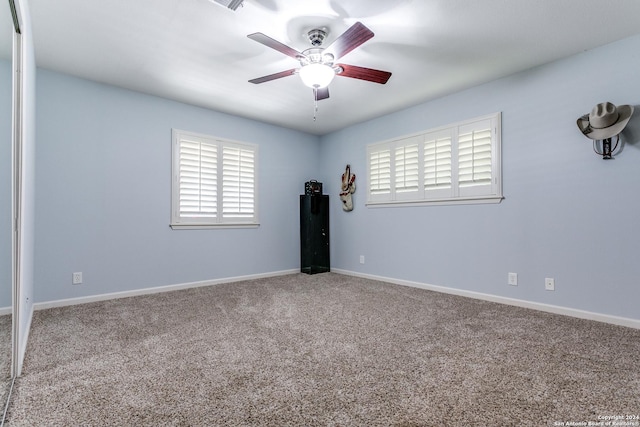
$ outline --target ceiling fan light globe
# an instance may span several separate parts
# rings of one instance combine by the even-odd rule
[[[300,78],[306,86],[317,89],[327,87],[331,82],[335,76],[335,72],[333,68],[327,65],[318,63],[304,65],[299,71]]]

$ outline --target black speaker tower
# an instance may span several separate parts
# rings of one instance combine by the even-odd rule
[[[300,236],[301,258],[301,272],[309,274],[321,273],[330,271],[329,232],[329,195],[300,195]]]

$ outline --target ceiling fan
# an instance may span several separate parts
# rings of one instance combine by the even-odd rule
[[[300,52],[262,33],[250,33],[247,37],[295,59],[300,62],[300,67],[291,69],[249,80],[250,83],[259,84],[295,74],[299,74],[304,84],[312,88],[314,92],[315,101],[329,98],[328,86],[336,75],[364,80],[381,84],[385,84],[391,76],[390,72],[334,62],[375,36],[373,32],[360,22],[356,22],[326,48],[321,47],[327,35],[327,31],[323,29],[313,29],[307,33],[312,47]]]

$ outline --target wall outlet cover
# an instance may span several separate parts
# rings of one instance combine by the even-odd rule
[[[554,291],[555,289],[555,280],[552,278],[545,278],[545,289],[550,291]]]
[[[76,285],[81,284],[82,284],[83,279],[82,276],[82,272],[74,272],[72,276],[72,284]]]

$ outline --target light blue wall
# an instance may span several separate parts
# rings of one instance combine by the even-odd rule
[[[38,119],[36,253],[36,302],[43,302],[69,298],[285,270],[299,268],[299,226],[298,195],[303,192],[304,182],[318,175],[319,137],[302,133],[43,70],[38,70]],[[171,128],[176,128],[241,141],[259,144],[259,205],[260,227],[253,229],[198,230],[173,230],[169,228],[170,212]],[[71,284],[71,274],[77,271],[83,272],[84,283],[78,287]]]
[[[36,301],[40,302],[174,284],[299,268],[298,199],[304,180],[319,178],[332,198],[332,267],[361,273],[442,286],[640,320],[640,263],[636,262],[640,249],[640,196],[640,106],[625,133],[628,142],[615,160],[604,161],[592,152],[590,142],[578,132],[575,121],[597,103],[608,100],[617,104],[640,104],[640,37],[634,37],[318,138],[309,135],[42,70],[38,74],[38,118],[36,248]],[[368,208],[364,205],[366,182],[365,148],[367,144],[499,111],[502,115],[503,188],[505,199],[501,204],[402,208]],[[168,227],[170,182],[170,131],[172,127],[259,144],[261,158],[259,179],[261,228],[246,230],[173,231]],[[354,212],[342,212],[338,197],[340,176],[348,162],[358,177]],[[71,286],[71,272],[83,271],[85,284]],[[556,292],[544,291],[544,277],[556,278]],[[507,286],[507,272],[518,272],[519,287]],[[366,256],[366,264],[359,264],[359,255]]]
[[[12,279],[11,268],[12,261],[11,250],[12,245],[11,236],[11,163],[11,117],[11,63],[6,60],[0,60],[0,308],[9,308],[12,304],[12,298],[11,283]]]
[[[348,162],[357,176],[354,212],[342,212],[338,198],[334,196],[332,207],[332,267],[356,272],[472,291],[636,319],[640,319],[640,105],[640,35],[619,42],[436,100],[322,137],[322,164],[324,187],[335,196],[339,191],[340,176]],[[367,208],[365,148],[367,144],[487,114],[502,111],[503,203],[495,205],[480,205],[386,208]],[[605,161],[593,153],[590,142],[576,128],[576,119],[602,101],[636,105],[636,112],[625,133],[628,142],[615,160]],[[519,287],[507,286],[507,272],[518,272]],[[553,293],[544,289],[544,277],[555,277],[556,289]],[[365,255],[365,265],[359,264],[359,255]]]

